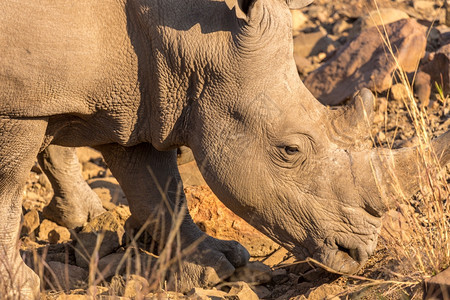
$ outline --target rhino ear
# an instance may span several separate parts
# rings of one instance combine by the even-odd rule
[[[227,5],[230,10],[234,8],[236,13],[236,16],[241,19],[246,20],[247,20],[247,16],[250,8],[251,6],[255,1],[256,0],[225,0],[226,5]]]
[[[294,10],[296,9],[300,9],[312,3],[315,0],[286,0],[287,3],[290,9]]]

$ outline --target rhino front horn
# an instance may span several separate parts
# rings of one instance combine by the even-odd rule
[[[406,197],[411,197],[419,190],[420,184],[425,182],[426,175],[423,167],[420,162],[423,159],[428,159],[425,157],[431,157],[435,154],[439,164],[443,167],[450,162],[450,131],[447,131],[446,133],[431,141],[431,146],[420,152],[420,146],[391,150],[381,149],[384,153],[381,154],[381,163],[385,171],[384,173],[385,179],[389,186],[388,191],[392,194],[397,195],[399,191],[398,188],[400,188],[402,194]]]

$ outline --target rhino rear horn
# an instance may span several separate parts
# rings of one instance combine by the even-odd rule
[[[314,0],[286,0],[288,5],[290,9],[294,10],[296,9],[300,9],[307,6],[307,5],[311,4]]]
[[[351,102],[347,105],[330,111],[330,121],[332,134],[332,138],[338,143],[345,147],[353,148],[368,147],[371,143],[368,142],[370,135],[370,128],[372,124],[374,115],[374,98],[372,92],[367,89],[363,89],[356,94]]]

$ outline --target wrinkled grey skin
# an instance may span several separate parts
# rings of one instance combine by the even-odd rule
[[[38,155],[38,161],[43,171],[51,183],[54,193],[53,197],[48,205],[44,208],[43,213],[44,217],[70,229],[81,226],[88,221],[104,212],[101,201],[97,195],[84,180],[81,174],[81,168],[77,157],[75,148],[50,145]]]
[[[388,160],[389,153],[365,148],[364,138],[373,108],[373,99],[369,91],[362,91],[352,105],[335,111],[322,106],[299,81],[292,53],[291,18],[286,0],[241,1],[235,6],[232,1],[193,0],[189,1],[168,0],[90,1],[83,0],[62,2],[4,1],[0,4],[0,145],[0,248],[2,258],[19,273],[12,281],[14,288],[30,298],[38,292],[38,278],[22,263],[17,250],[17,236],[20,219],[22,187],[36,155],[50,144],[72,147],[89,146],[99,149],[126,194],[133,216],[142,223],[162,211],[164,226],[149,229],[154,238],[165,242],[173,225],[170,211],[184,211],[185,203],[176,163],[176,146],[189,145],[206,180],[215,193],[230,209],[301,258],[310,256],[339,271],[355,272],[375,249],[384,199],[394,194],[386,166],[393,161],[406,194],[412,193],[418,182],[413,178],[415,148],[392,152],[392,160]],[[222,241],[206,237],[196,226],[187,212],[180,218],[180,247],[184,249],[202,237],[201,243],[181,264],[182,290],[194,285],[211,285],[228,276],[248,260],[248,252],[234,241]],[[448,162],[450,133],[446,133],[432,144],[443,164]],[[161,190],[166,192],[169,201],[161,201]],[[0,271],[5,280],[7,266],[3,264]],[[287,1],[300,7],[302,1]]]

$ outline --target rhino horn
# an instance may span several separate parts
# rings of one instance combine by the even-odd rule
[[[357,93],[349,104],[338,108],[330,110],[330,129],[332,134],[330,135],[336,143],[345,148],[350,148],[354,149],[363,148],[367,148],[371,146],[370,137],[367,133],[370,132],[370,128],[372,124],[374,115],[374,98],[372,92],[367,89],[363,89]]]
[[[407,198],[411,197],[418,191],[420,186],[427,182],[426,177],[426,171],[421,161],[426,160],[432,160],[433,157],[437,158],[437,162],[440,166],[444,166],[450,162],[450,131],[449,131],[430,142],[430,146],[426,147],[417,146],[392,150],[382,150],[380,158],[381,169],[385,180],[384,184],[388,183],[387,188],[388,194],[397,196],[402,194]]]

